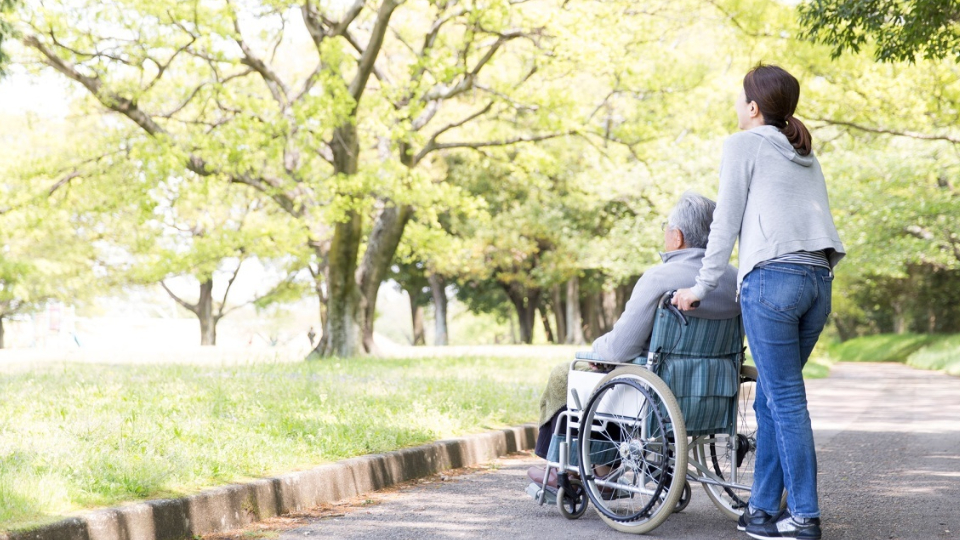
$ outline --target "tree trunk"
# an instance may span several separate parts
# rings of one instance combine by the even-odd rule
[[[327,268],[327,264],[321,264],[319,271],[314,276],[314,288],[319,300],[320,336],[316,345],[313,349],[307,356],[307,360],[315,360],[321,357],[326,347],[327,339],[327,298],[324,286],[324,277]],[[318,245],[310,244],[316,250],[318,256],[321,260],[325,259],[326,250]]]
[[[519,323],[521,342],[525,344],[531,344],[533,339],[534,327],[536,319],[536,304],[532,299],[528,300],[527,305],[522,307],[518,312],[521,316],[519,320]]]
[[[348,210],[341,221],[335,225],[327,260],[327,321],[324,331],[322,356],[354,357],[362,353],[363,321],[364,311],[361,307],[361,292],[356,279],[358,263],[357,259],[362,238],[362,216],[357,210]],[[358,172],[359,143],[355,119],[351,118],[335,130],[330,144],[333,156],[334,171],[337,175],[354,176]]]
[[[602,316],[600,304],[600,293],[593,293],[583,296],[581,309],[583,313],[583,317],[586,327],[585,338],[590,341],[596,340],[602,333],[602,323],[601,318]]]
[[[357,257],[362,229],[362,218],[355,210],[347,213],[348,221],[336,224],[330,249],[328,270],[327,321],[324,333],[324,343],[323,356],[354,357],[363,353],[362,338],[362,315],[360,290],[356,281]]]
[[[542,304],[539,308],[540,313],[542,322],[547,340],[550,343],[557,343],[551,328],[547,310]]]
[[[435,273],[430,273],[428,277],[434,302],[435,310],[435,345],[440,346],[448,346],[447,304],[448,302],[445,287],[445,281],[443,277]]]
[[[3,316],[0,316],[0,349],[4,349],[5,348],[4,339],[4,337]]]
[[[601,297],[602,333],[606,333],[611,331],[619,317],[617,298],[617,294],[616,290],[605,290],[601,292]]]
[[[425,345],[425,336],[423,320],[424,319],[422,306],[416,304],[416,299],[412,296],[410,297],[411,305],[412,327],[413,332],[411,344],[415,346]]]
[[[566,308],[566,325],[567,333],[565,342],[568,344],[575,344],[579,345],[585,343],[580,310],[579,293],[579,282],[577,277],[573,277],[567,283]]]
[[[638,277],[632,277],[625,283],[617,287],[617,306],[616,313],[618,320],[625,310],[626,304],[629,300],[636,285],[639,279]]]
[[[566,323],[565,317],[566,313],[566,306],[563,302],[559,284],[552,287],[553,306],[553,310],[555,317],[556,326],[557,330],[556,335],[556,343],[565,343],[567,338]]]
[[[518,323],[520,335],[520,342],[526,344],[532,344],[533,333],[539,299],[541,293],[540,289],[531,288],[525,290],[518,286],[512,284],[508,285],[501,284],[514,306],[518,316]]]
[[[893,319],[893,332],[896,334],[904,334],[906,331],[906,318],[903,312],[904,310],[902,301],[894,301],[892,304],[894,314]]]
[[[213,284],[213,279],[211,277],[201,282],[199,299],[196,305],[197,308],[195,313],[199,320],[201,332],[201,346],[212,346],[216,345],[216,325],[217,321],[213,314],[213,300],[212,296]]]
[[[379,215],[367,240],[367,246],[357,274],[357,281],[360,285],[361,305],[363,312],[363,345],[366,352],[376,352],[373,337],[377,298],[380,286],[392,262],[406,225],[413,213],[412,207],[408,206],[398,207],[389,202]]]
[[[857,326],[856,321],[851,318],[849,324],[846,322],[847,318],[840,316],[831,318],[837,331],[840,341],[843,342],[847,341],[856,337]]]

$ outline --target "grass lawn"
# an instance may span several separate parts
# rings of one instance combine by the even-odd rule
[[[0,531],[26,527],[59,519],[76,511],[128,501],[188,494],[207,487],[304,468],[362,454],[384,452],[440,439],[535,421],[542,387],[556,358],[475,358],[366,359],[301,363],[216,366],[116,366],[69,364],[2,376],[0,386]]]
[[[816,379],[828,377],[833,361],[827,352],[827,347],[825,340],[821,340],[816,345],[808,361],[803,370],[803,377],[806,379]],[[750,365],[755,365],[748,346],[746,353],[746,363]]]
[[[833,345],[829,349],[829,355],[835,361],[864,362],[899,362],[919,369],[940,370],[952,375],[960,375],[960,335],[910,334],[883,334],[856,338],[845,342]]]
[[[0,376],[0,530],[29,528],[85,510],[132,501],[190,494],[209,487],[302,469],[353,456],[390,451],[443,439],[537,420],[540,394],[550,370],[566,353],[560,355],[538,352],[516,357],[439,357],[415,359],[367,359],[290,363],[256,363],[236,365],[112,365],[72,363],[46,366]],[[804,374],[809,377],[825,376],[829,368],[814,357]]]

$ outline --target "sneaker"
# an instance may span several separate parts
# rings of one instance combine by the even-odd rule
[[[743,514],[739,517],[737,529],[740,531],[745,531],[748,525],[760,526],[764,525],[774,517],[762,510],[756,509],[748,505]]]
[[[783,510],[777,517],[761,525],[747,524],[746,532],[749,536],[761,540],[769,540],[785,538],[792,538],[806,540],[821,540],[820,518],[800,518],[792,516],[788,510]]]

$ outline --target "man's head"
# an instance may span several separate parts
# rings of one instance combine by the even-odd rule
[[[716,206],[715,202],[692,191],[685,192],[669,214],[664,230],[665,252],[688,248],[706,248],[714,211]]]

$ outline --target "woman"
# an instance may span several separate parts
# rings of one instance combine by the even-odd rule
[[[821,539],[820,516],[817,494],[817,463],[802,371],[831,311],[832,269],[845,253],[830,213],[825,181],[818,162],[811,150],[811,134],[794,115],[800,92],[798,80],[780,67],[760,64],[746,75],[735,105],[741,132],[730,136],[724,143],[720,174],[719,195],[706,253],[694,287],[679,291],[672,302],[685,311],[715,287],[739,236],[739,293],[746,334],[759,374],[754,407],[758,421],[756,464],[750,503],[738,525],[755,539],[786,538]],[[778,511],[783,489],[788,490],[788,509]]]

